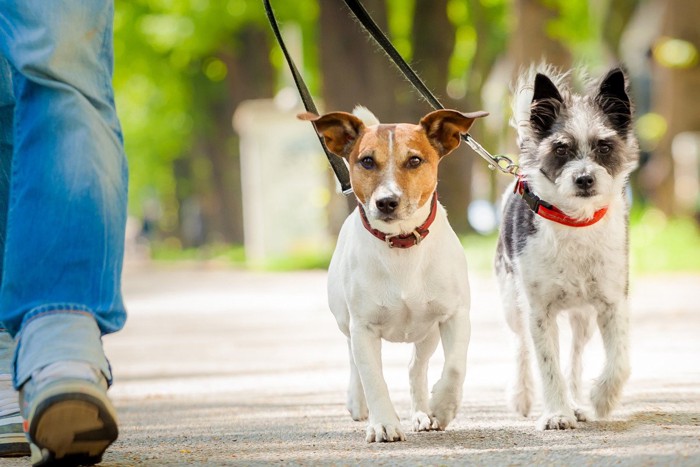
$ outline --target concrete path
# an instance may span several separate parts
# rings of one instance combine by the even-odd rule
[[[522,419],[506,410],[505,392],[512,369],[511,336],[504,323],[493,278],[472,276],[472,333],[463,403],[455,421],[445,432],[409,433],[406,443],[368,444],[364,442],[364,422],[352,422],[344,407],[348,368],[345,341],[326,306],[325,272],[261,274],[200,267],[169,269],[150,267],[127,271],[124,288],[131,318],[122,332],[104,338],[117,380],[111,391],[121,418],[121,436],[104,457],[103,466],[151,465],[498,465],[664,465],[700,466],[700,299],[700,276],[632,278],[632,374],[621,405],[609,420],[582,424],[579,429],[562,432],[537,432],[533,426],[540,405],[529,419]],[[409,403],[407,367],[411,351],[410,345],[384,344],[385,376],[405,430],[409,431]],[[586,350],[584,378],[589,384],[602,363],[602,347],[597,335]],[[438,378],[443,360],[439,349],[431,364],[430,385]],[[3,461],[2,466],[26,465],[26,459]]]

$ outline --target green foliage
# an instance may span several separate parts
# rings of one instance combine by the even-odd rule
[[[387,0],[388,22],[388,31],[393,44],[405,60],[410,61],[412,57],[412,50],[411,37],[413,13],[415,8],[415,0]]]
[[[130,214],[140,216],[147,200],[159,199],[163,215],[160,228],[171,234],[177,230],[179,200],[191,194],[197,195],[211,183],[213,168],[206,158],[196,156],[208,149],[200,147],[209,137],[215,122],[221,127],[221,115],[212,115],[212,102],[226,99],[236,84],[230,58],[240,56],[242,49],[241,31],[252,27],[271,35],[260,0],[129,0],[115,2],[115,91],[130,167]],[[511,0],[448,0],[447,14],[455,30],[455,42],[449,70],[448,94],[455,99],[463,98],[468,91],[477,93],[487,76],[472,76],[481,69],[485,75],[494,63],[507,53],[515,17],[515,2]],[[660,220],[651,209],[635,215],[631,234],[632,264],[635,271],[643,273],[668,270],[697,271],[700,267],[700,245],[694,224],[689,220]],[[611,0],[536,0],[554,11],[557,17],[549,23],[546,32],[549,37],[564,44],[572,53],[575,61],[595,66],[608,59],[602,40],[607,15],[616,4]],[[273,5],[283,28],[295,24],[302,33],[303,73],[313,93],[319,94],[321,79],[318,61],[318,30],[319,2],[332,0],[273,0]],[[409,60],[412,54],[413,16],[416,0],[386,0],[389,32],[399,51]],[[481,271],[490,270],[496,238],[472,236],[464,239],[471,267]],[[319,252],[285,260],[276,260],[266,268],[321,267],[328,262],[329,252]],[[684,43],[670,42],[656,52],[675,62],[695,64],[698,54]],[[659,138],[665,128],[653,113],[639,121],[640,134],[647,146]],[[271,41],[268,59],[279,72],[279,87],[290,84],[290,79],[281,52]],[[195,256],[199,253],[158,246],[153,253],[159,258]],[[217,248],[203,253],[236,264],[243,263],[239,249],[221,253]],[[229,137],[218,138],[228,156],[238,151],[232,130]],[[180,169],[185,159],[189,164],[184,174]],[[634,0],[626,0],[625,4],[634,8]],[[224,126],[231,122],[227,114]]]
[[[635,210],[631,216],[630,241],[630,266],[632,275],[675,273],[700,273],[700,232],[696,223],[690,218],[667,219],[660,211],[652,208]],[[210,262],[230,267],[251,267],[246,261],[244,247],[216,244],[197,249],[183,249],[166,243],[157,243],[153,248],[152,257],[158,261],[187,261]],[[497,241],[497,234],[483,235],[472,234],[461,238],[471,274],[493,274],[493,263]],[[328,267],[332,251],[305,251],[292,256],[272,259],[264,264],[252,265],[254,269],[277,271],[312,269],[324,269]]]
[[[462,244],[465,251],[470,272],[481,274],[490,274],[493,270],[493,264],[498,235],[495,233],[490,235],[471,234],[460,238]]]
[[[649,208],[644,210],[633,213],[630,236],[631,260],[631,267],[633,272],[641,274],[649,274],[665,272],[675,272],[696,273],[700,272],[700,230],[697,224],[690,218],[681,218],[669,219],[660,211],[654,208]]]
[[[596,65],[601,65],[605,58],[602,52],[601,32],[604,27],[605,13],[608,9],[604,7],[595,8],[590,0],[547,0],[543,3],[557,12],[558,17],[550,22],[547,29],[547,33],[551,38],[564,44],[573,52],[573,56],[580,62],[585,63],[589,66]]]
[[[201,248],[189,248],[183,249],[171,245],[167,242],[161,242],[153,245],[151,253],[152,259],[163,262],[178,262],[183,261],[212,262],[219,263],[228,267],[245,267],[245,252],[243,246],[237,245],[212,244]]]
[[[448,18],[455,28],[455,44],[449,67],[449,75],[448,92],[453,99],[461,99],[468,91],[468,77],[470,73],[479,73],[481,70],[474,70],[474,60],[477,50],[481,48],[483,57],[497,57],[506,50],[509,31],[509,0],[449,0],[447,8]],[[486,76],[480,76],[478,81],[482,83]]]
[[[205,82],[220,82],[230,72],[219,57],[221,53],[236,54],[240,45],[236,40],[236,33],[243,27],[257,25],[267,31],[268,27],[261,1],[255,0],[132,0],[116,2],[114,30],[115,70],[114,83],[118,111],[122,124],[130,167],[130,213],[140,216],[144,201],[155,194],[164,205],[164,228],[171,231],[177,215],[175,162],[193,150],[196,134],[211,117],[210,109],[195,97]],[[319,14],[316,0],[297,0],[289,2],[279,0],[273,3],[281,21],[300,23],[305,30],[314,31],[312,24]],[[312,70],[316,69],[315,49],[308,45],[305,61]],[[276,47],[271,51],[271,59],[282,69],[282,56]],[[310,33],[305,39],[311,42],[315,37]],[[312,88],[317,87],[317,80],[311,79]]]
[[[181,248],[168,242],[159,242],[152,247],[151,256],[155,261],[167,263],[172,262],[184,262],[211,263],[220,265],[224,267],[243,268],[270,271],[284,271],[318,269],[327,269],[330,263],[332,252],[323,250],[299,252],[291,256],[274,258],[259,264],[251,264],[246,261],[245,248],[241,245],[234,245],[214,244],[199,248]]]

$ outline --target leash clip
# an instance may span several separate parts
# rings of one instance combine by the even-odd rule
[[[462,138],[474,151],[488,163],[488,167],[492,170],[498,169],[501,173],[518,176],[519,172],[519,166],[506,156],[502,155],[493,156],[470,135],[465,133]]]
[[[488,167],[492,170],[497,169],[504,173],[510,174],[514,176],[518,176],[519,172],[519,166],[508,157],[503,155],[497,155],[493,157],[493,163],[489,163]]]

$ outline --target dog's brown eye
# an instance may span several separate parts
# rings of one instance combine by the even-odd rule
[[[605,143],[599,143],[598,148],[598,152],[603,155],[610,153],[611,149],[611,147],[609,144]]]
[[[560,156],[564,156],[568,155],[568,147],[565,145],[560,145],[556,147],[555,150],[556,155]]]
[[[409,167],[414,168],[419,166],[423,162],[421,158],[417,156],[413,156],[409,158],[407,162]]]
[[[366,156],[360,160],[360,165],[361,163],[362,167],[368,170],[375,168],[375,162],[373,158],[369,156]]]

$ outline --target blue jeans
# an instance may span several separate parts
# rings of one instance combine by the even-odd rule
[[[14,363],[14,387],[19,387],[37,370],[53,362],[66,359],[88,361],[98,368],[111,380],[111,372],[101,347],[101,335],[122,329],[126,316],[121,295],[121,282],[127,195],[127,169],[121,131],[114,104],[112,84],[112,37],[113,1],[107,0],[0,0],[0,252],[1,257],[0,323],[17,341]]]

